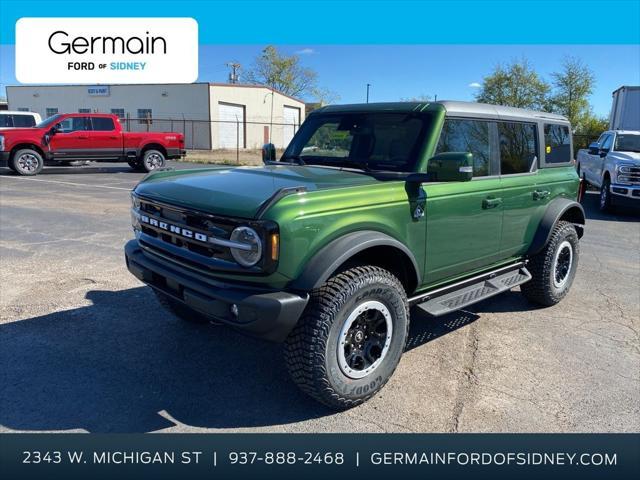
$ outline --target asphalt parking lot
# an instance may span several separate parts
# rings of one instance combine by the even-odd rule
[[[578,275],[569,296],[555,308],[533,309],[516,290],[437,320],[414,311],[408,348],[395,375],[379,395],[364,405],[342,413],[331,412],[300,393],[287,376],[278,345],[264,343],[223,327],[185,324],[161,310],[150,290],[128,273],[123,260],[123,244],[130,238],[129,191],[143,175],[131,172],[124,163],[99,166],[48,168],[35,178],[20,178],[0,168],[0,431],[177,432],[233,431],[305,432],[640,432],[640,216],[629,211],[608,215],[598,214],[596,193],[589,193],[585,201],[588,223],[582,243]]]

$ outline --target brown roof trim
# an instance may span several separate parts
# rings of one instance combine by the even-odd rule
[[[259,88],[266,89],[293,100],[300,103],[305,104],[303,100],[284,93],[269,86],[258,84],[234,84],[226,83],[210,82],[209,85],[212,86],[230,87],[251,88]]]

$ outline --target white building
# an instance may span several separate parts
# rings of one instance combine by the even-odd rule
[[[206,149],[250,149],[259,148],[269,140],[279,148],[285,147],[305,117],[305,103],[300,100],[263,86],[213,83],[186,84],[118,85],[6,86],[9,109],[38,112],[44,119],[56,113],[94,112],[113,113],[119,115],[124,129],[132,131],[172,131],[184,133],[187,148]]]

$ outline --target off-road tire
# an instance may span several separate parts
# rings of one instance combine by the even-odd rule
[[[570,222],[560,221],[555,225],[550,237],[549,241],[542,251],[532,257],[527,267],[533,279],[521,286],[521,292],[530,302],[545,306],[551,306],[556,304],[564,298],[570,289],[576,274],[579,258],[579,239],[575,228]],[[571,248],[571,263],[566,276],[566,281],[559,287],[555,284],[556,276],[556,258],[561,247],[564,251],[567,246],[567,241]]]
[[[11,167],[12,170],[19,175],[24,176],[34,176],[41,172],[44,165],[44,161],[41,155],[37,151],[30,149],[23,149],[16,151],[10,161]],[[23,167],[21,162],[25,162],[28,157],[29,163],[36,162],[32,168]]]
[[[198,324],[213,323],[208,317],[194,310],[182,303],[175,300],[169,296],[157,290],[153,289],[159,303],[169,312],[173,314],[182,320],[192,323]]]
[[[404,350],[409,326],[409,309],[406,293],[400,281],[388,271],[374,266],[358,266],[335,275],[319,288],[312,291],[309,303],[297,324],[286,340],[284,354],[286,366],[293,381],[306,393],[318,401],[334,409],[342,410],[359,405],[374,396],[388,381],[398,364]],[[388,349],[376,368],[362,378],[351,378],[345,374],[338,363],[340,334],[349,316],[367,301],[380,302],[387,308],[391,318],[391,333]]]
[[[164,154],[157,150],[151,149],[144,152],[140,161],[140,167],[143,171],[147,172],[151,172],[162,168],[166,165],[166,158]]]
[[[610,190],[610,179],[607,177],[605,177],[602,182],[599,199],[599,210],[606,213],[612,211],[613,207],[612,198]]]

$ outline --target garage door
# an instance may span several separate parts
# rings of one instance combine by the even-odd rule
[[[230,104],[226,103],[219,103],[219,148],[235,148],[239,144],[240,148],[245,148],[245,143],[244,135],[245,127],[245,109],[243,105]]]
[[[284,106],[283,116],[284,118],[284,125],[283,140],[284,144],[283,147],[286,147],[292,139],[298,128],[300,124],[300,110],[299,108]]]

